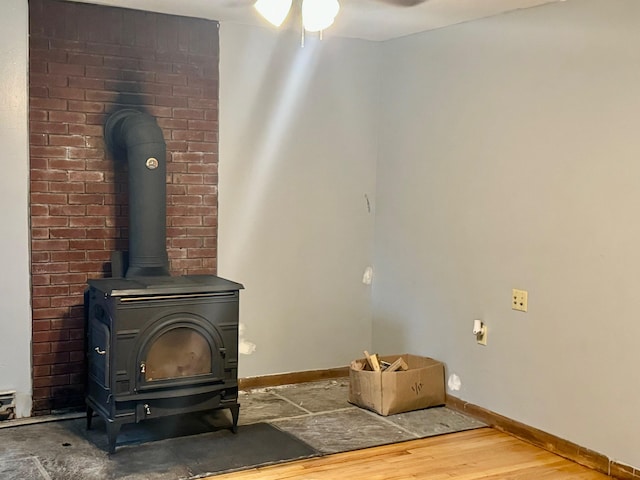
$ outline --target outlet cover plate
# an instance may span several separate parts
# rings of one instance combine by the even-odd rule
[[[512,289],[512,309],[518,311],[527,312],[528,306],[528,293],[526,290]]]

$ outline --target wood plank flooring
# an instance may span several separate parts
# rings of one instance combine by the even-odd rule
[[[567,460],[505,434],[489,428],[483,428],[464,432],[332,455],[311,459],[209,477],[210,480],[333,480],[339,479],[360,480],[398,480],[421,479],[438,480],[442,479],[471,480],[479,479],[490,480],[603,480],[609,477]]]

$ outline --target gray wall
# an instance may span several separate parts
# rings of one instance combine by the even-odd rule
[[[241,377],[342,366],[371,346],[371,287],[362,283],[364,269],[372,263],[374,213],[367,208],[367,197],[373,210],[377,145],[378,68],[376,43],[329,37],[320,43],[308,38],[305,48],[300,48],[299,34],[224,23],[221,27],[220,100],[219,275],[243,283],[247,289],[241,293],[241,322],[244,327],[240,372]],[[250,342],[257,347],[251,353]]]
[[[381,129],[375,242],[374,347],[378,351],[423,353],[443,360],[462,379],[462,389],[452,393],[466,400],[603,453],[623,463],[640,465],[640,422],[637,410],[640,324],[637,313],[640,308],[640,222],[637,215],[640,202],[640,2],[633,0],[571,0],[392,41],[383,45],[383,125]],[[511,288],[529,290],[529,313],[510,310]],[[478,317],[489,325],[488,347],[478,346],[472,333],[472,321]]]
[[[0,263],[2,270],[0,277],[0,392],[15,390],[18,416],[29,416],[31,407],[31,382],[30,378],[31,358],[30,348],[31,336],[30,289],[29,278],[28,197],[28,132],[27,109],[27,73],[28,9],[26,0],[4,0],[0,17],[0,63],[3,67],[0,71],[0,144],[2,148],[1,162],[3,171],[0,177],[0,202],[2,206],[2,234],[0,238]]]

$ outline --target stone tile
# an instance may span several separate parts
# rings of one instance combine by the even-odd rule
[[[350,407],[343,410],[273,421],[271,423],[279,428],[292,434],[323,453],[331,453],[366,448],[372,446],[397,442],[416,438],[416,436],[369,413],[357,407]]]
[[[305,410],[299,408],[287,401],[267,391],[252,391],[248,392],[240,392],[239,397],[240,408],[239,425],[246,425],[259,422],[263,422],[275,419],[286,418],[294,416],[308,414]]]
[[[349,383],[348,379],[337,380],[307,383],[273,388],[268,390],[289,400],[307,411],[314,413],[322,412],[349,407],[348,399]]]
[[[23,480],[27,479],[34,480],[47,480],[47,477],[42,474],[41,467],[37,458],[35,457],[28,457],[24,458],[9,460],[4,460],[0,462],[0,477],[4,480]]]
[[[446,407],[436,407],[393,415],[386,417],[387,420],[415,434],[420,437],[425,437],[484,427],[485,424],[466,415]]]

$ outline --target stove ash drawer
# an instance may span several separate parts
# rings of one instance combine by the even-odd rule
[[[214,409],[221,406],[221,391],[209,393],[164,399],[153,399],[136,402],[135,410],[136,422],[152,418],[158,418],[173,415],[199,411]]]

